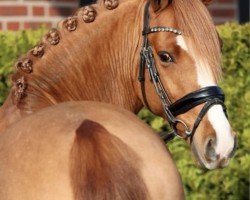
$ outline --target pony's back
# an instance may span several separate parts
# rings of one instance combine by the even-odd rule
[[[105,104],[94,102],[70,102],[50,107],[28,116],[9,127],[7,131],[0,134],[0,198],[6,200],[45,200],[52,199],[69,200],[78,199],[96,200],[105,199],[109,200],[116,199],[132,200],[141,199],[182,199],[183,191],[179,175],[175,165],[168,151],[157,135],[145,124],[134,115],[124,110]]]

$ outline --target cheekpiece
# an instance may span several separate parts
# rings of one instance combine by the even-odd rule
[[[31,60],[27,58],[26,58],[22,61],[20,61],[16,63],[16,69],[19,70],[20,70],[26,73],[31,73],[33,70],[32,64],[33,66],[33,64]]]
[[[72,32],[70,31],[75,31],[77,27],[77,19],[74,17],[70,17],[66,19],[63,24],[64,24],[65,28],[69,31]]]
[[[45,45],[44,44],[40,44],[38,45],[35,47],[33,47],[35,48],[31,50],[32,55],[36,57],[42,57],[44,54]]]
[[[14,85],[15,89],[14,90],[14,94],[15,98],[17,101],[24,97],[25,95],[25,91],[27,87],[27,85],[26,85],[24,77],[20,77],[22,78],[17,79]]]
[[[60,38],[58,30],[53,28],[53,29],[50,30],[46,37],[47,41],[52,45],[56,45],[60,42]]]
[[[82,18],[85,23],[90,23],[94,21],[97,15],[96,11],[95,11],[94,7],[90,6],[85,6],[85,8],[84,6],[80,12],[80,14]]]
[[[151,27],[153,28],[149,28],[143,31],[143,35],[144,35],[157,32],[171,32],[178,35],[182,35],[182,32],[180,30],[170,27]]]
[[[118,8],[119,2],[118,0],[104,0],[104,4],[107,9],[111,10],[116,8],[117,6]]]

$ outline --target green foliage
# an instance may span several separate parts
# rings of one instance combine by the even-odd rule
[[[7,95],[8,94],[11,83],[10,79],[10,75],[13,71],[14,67],[13,68],[14,64],[19,57],[25,53],[33,46],[36,44],[45,32],[45,28],[41,28],[41,29],[35,31],[29,30],[25,31],[13,32],[7,31],[9,32],[0,32],[0,105],[2,104]]]
[[[223,65],[224,77],[220,85],[224,90],[226,94],[226,103],[229,110],[229,117],[232,125],[238,134],[238,149],[228,168],[211,171],[204,171],[198,167],[192,157],[189,147],[181,140],[177,138],[167,145],[172,153],[182,177],[186,194],[186,198],[192,200],[201,200],[205,199],[218,200],[222,199],[233,200],[239,200],[248,199],[249,191],[248,192],[249,182],[250,157],[249,153],[250,141],[250,118],[249,114],[250,104],[250,72],[249,48],[250,38],[250,24],[240,25],[234,23],[218,26],[218,31],[224,43],[223,50]],[[12,72],[14,63],[17,58],[37,43],[46,30],[44,28],[36,31],[6,32],[0,32],[0,105],[6,97],[10,85],[9,76]],[[154,116],[149,111],[144,109],[139,114],[140,117],[153,127],[156,131],[163,131],[168,130],[168,126],[164,123],[163,119]]]

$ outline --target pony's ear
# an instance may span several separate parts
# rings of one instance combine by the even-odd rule
[[[156,12],[157,12],[163,9],[169,5],[170,3],[171,5],[172,0],[150,0],[150,5],[155,13]]]
[[[210,4],[212,4],[210,3],[214,0],[202,0],[202,1],[206,6]]]

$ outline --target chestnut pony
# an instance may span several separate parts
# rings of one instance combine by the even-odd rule
[[[106,104],[95,102],[68,102],[46,108],[26,117],[9,127],[7,131],[1,133],[0,138],[0,197],[4,200],[99,200],[113,200],[122,199],[126,200],[175,199],[183,199],[183,191],[180,177],[173,161],[165,145],[153,131],[133,114],[123,109]]]
[[[1,109],[0,118],[1,116],[0,128],[2,132],[11,124],[17,121],[24,116],[35,112],[43,108],[63,102],[84,100],[99,101],[114,104],[136,113],[145,105],[155,114],[166,118],[174,130],[174,134],[179,135],[189,142],[195,155],[201,165],[209,169],[227,166],[235,146],[235,135],[227,119],[224,103],[224,93],[216,85],[221,73],[220,65],[221,57],[219,38],[206,6],[210,1],[192,0],[151,0],[147,2],[143,0],[103,0],[94,5],[81,8],[75,15],[61,22],[58,29],[52,29],[35,48],[30,51],[16,63],[16,71],[13,77],[13,87],[9,96]]]

